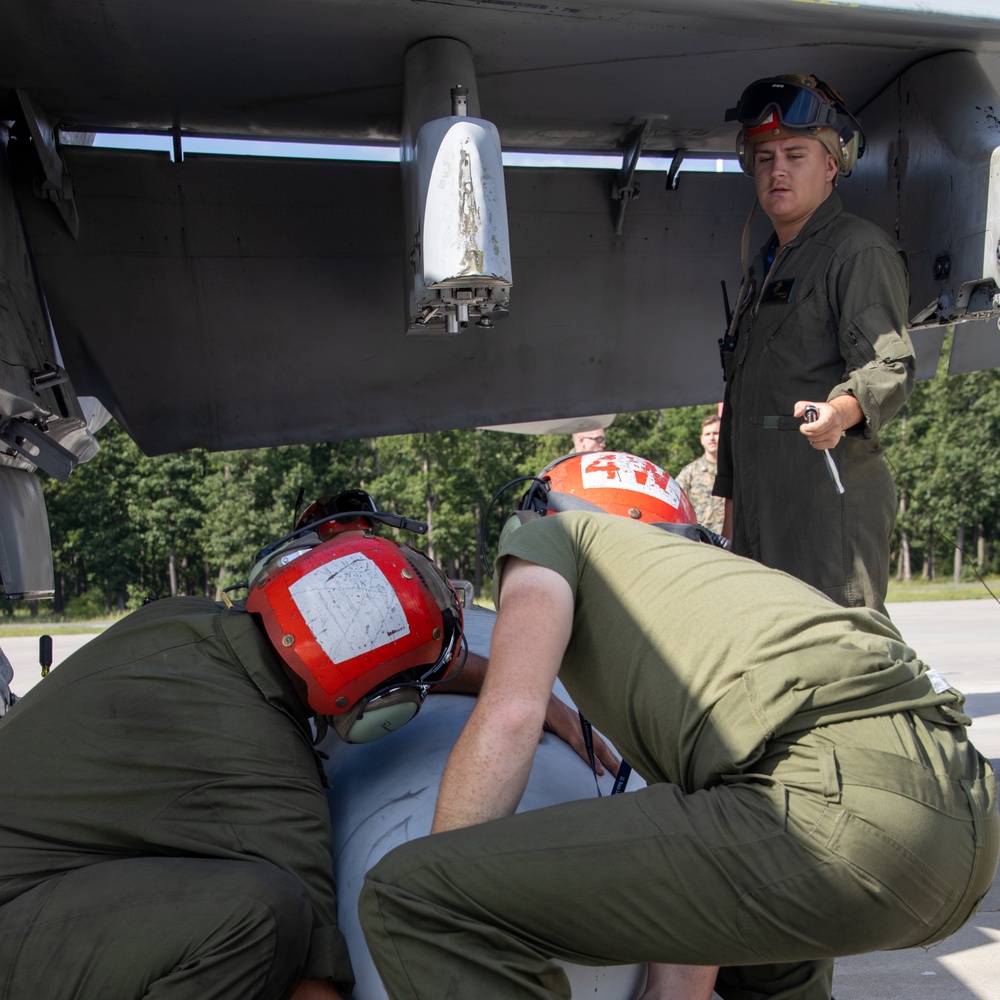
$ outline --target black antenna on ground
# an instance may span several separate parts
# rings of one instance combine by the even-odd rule
[[[305,487],[300,487],[293,509],[292,530],[294,531],[298,518],[300,508],[304,499],[305,491]]]
[[[49,673],[53,658],[53,649],[52,636],[44,634],[39,637],[39,661],[41,668],[41,676],[44,677]]]

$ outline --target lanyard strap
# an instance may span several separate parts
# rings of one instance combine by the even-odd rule
[[[584,741],[590,765],[595,778],[598,797],[604,797],[597,778],[595,753],[593,747],[593,737],[592,726],[582,713],[578,710]],[[614,795],[624,791],[630,776],[632,769],[628,763],[622,760],[619,767],[619,771],[610,794]]]

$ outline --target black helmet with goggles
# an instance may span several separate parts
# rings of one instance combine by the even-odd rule
[[[738,120],[742,127],[737,140],[737,153],[743,171],[753,177],[753,158],[746,155],[747,146],[772,139],[803,135],[819,140],[836,159],[840,175],[846,176],[863,153],[865,145],[864,133],[858,121],[848,110],[840,93],[814,76],[784,75],[755,81],[745,89],[736,106],[726,110],[726,121]]]

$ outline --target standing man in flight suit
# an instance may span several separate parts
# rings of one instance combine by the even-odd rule
[[[728,499],[725,534],[732,539],[734,552],[797,576],[844,606],[867,606],[883,611],[889,571],[889,545],[896,513],[895,491],[878,432],[902,406],[913,388],[915,356],[906,328],[908,304],[907,277],[903,255],[878,227],[844,212],[835,187],[838,177],[849,174],[864,145],[862,129],[835,91],[814,77],[782,76],[751,83],[727,117],[739,120],[738,154],[742,168],[754,179],[758,201],[775,230],[745,274],[733,320],[723,346],[726,386],[715,493]],[[839,493],[822,453],[828,450],[843,483]]]

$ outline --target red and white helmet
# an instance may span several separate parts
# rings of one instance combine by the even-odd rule
[[[368,742],[400,727],[417,713],[430,684],[442,680],[463,644],[461,603],[446,576],[424,555],[411,547],[367,534],[338,534],[325,541],[298,537],[256,566],[245,608],[260,616],[270,640],[290,670],[305,685],[307,705],[319,715],[330,716],[335,729],[347,742]]]
[[[625,452],[575,453],[557,460],[540,473],[535,484],[524,496],[518,507],[545,514],[573,510],[598,510],[653,524],[697,524],[697,515],[682,489],[668,473],[650,461]]]

